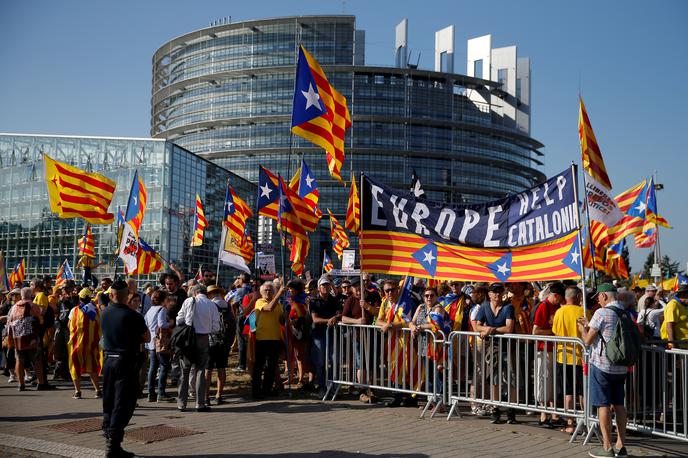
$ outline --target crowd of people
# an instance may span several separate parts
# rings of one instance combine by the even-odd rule
[[[475,331],[484,339],[503,334],[579,337],[590,347],[590,397],[599,414],[605,444],[595,456],[614,456],[611,440],[611,411],[615,413],[619,437],[614,446],[617,456],[624,456],[624,388],[627,367],[611,364],[600,347],[611,338],[618,319],[630,317],[647,340],[684,349],[688,335],[688,287],[682,286],[674,293],[654,287],[628,289],[605,282],[592,291],[572,282],[543,284],[517,283],[470,284],[456,281],[429,284],[418,278],[410,291],[414,309],[406,317],[392,311],[399,299],[402,282],[396,279],[375,279],[369,274],[351,278],[336,278],[326,275],[306,282],[300,279],[261,281],[242,273],[227,289],[217,284],[214,272],[204,271],[203,278],[184,281],[179,271],[161,274],[158,284],[145,284],[141,290],[135,280],[129,277],[121,293],[113,290],[113,281],[106,277],[95,287],[69,280],[56,287],[50,277],[32,279],[28,285],[0,292],[0,322],[3,338],[2,367],[9,383],[16,383],[19,391],[55,389],[48,378],[73,382],[75,399],[83,398],[81,377],[88,374],[96,399],[103,396],[99,376],[104,364],[101,318],[115,297],[143,318],[146,328],[136,356],[137,396],[151,402],[175,403],[184,412],[191,398],[197,412],[209,411],[212,401],[222,405],[231,351],[237,353],[238,364],[230,370],[251,375],[251,395],[255,400],[278,395],[286,387],[325,395],[333,346],[326,343],[337,323],[376,326],[385,334],[407,327],[414,336],[423,331]],[[551,377],[560,377],[562,386],[579,386],[583,375],[581,356],[549,342],[538,342],[534,362],[533,392],[542,405],[553,402]],[[174,328],[187,325],[195,333],[192,347],[182,354],[173,350]],[[572,433],[574,422],[542,413],[538,424]],[[500,410],[475,403],[471,411],[477,415],[490,415],[494,423],[501,422]],[[387,407],[418,405],[416,397],[395,393]],[[366,388],[357,394],[362,402],[378,403],[380,394]],[[359,379],[367,350],[356,344],[355,358]],[[580,402],[569,389],[564,395],[567,409]],[[491,384],[493,399],[501,397],[496,382]],[[516,422],[514,410],[506,410],[507,422]],[[553,357],[561,371],[551,372]],[[587,316],[582,309],[584,294],[588,308]],[[430,377],[428,383],[442,383]]]

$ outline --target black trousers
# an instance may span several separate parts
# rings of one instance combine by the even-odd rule
[[[103,370],[103,430],[108,438],[115,444],[121,444],[124,434],[124,429],[129,422],[134,412],[139,391],[138,371],[139,367],[136,355],[109,355],[104,355]]]
[[[282,343],[278,340],[257,340],[255,348],[255,356],[252,374],[252,394],[256,396],[268,394],[272,389],[274,384],[277,367],[278,358]]]

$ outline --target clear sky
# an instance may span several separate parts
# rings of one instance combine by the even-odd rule
[[[357,28],[366,30],[366,64],[393,65],[394,27],[404,17],[409,18],[409,45],[415,58],[420,52],[420,68],[433,67],[434,31],[453,23],[456,31],[455,72],[465,73],[466,39],[492,33],[494,47],[517,44],[519,55],[532,58],[532,136],[545,144],[545,174],[561,172],[572,161],[580,161],[577,125],[579,88],[583,95],[616,194],[658,171],[658,181],[666,186],[658,195],[660,211],[675,228],[661,232],[661,251],[680,261],[683,270],[688,260],[686,187],[688,147],[686,143],[688,92],[688,1],[508,1],[400,1],[358,0],[336,1],[287,0],[235,1],[122,0],[109,2],[86,0],[45,1],[1,0],[0,13],[0,132],[124,136],[149,136],[151,58],[156,48],[171,38],[209,25],[211,21],[232,15],[233,20],[312,14],[356,14]],[[649,250],[631,250],[631,268],[640,269]]]

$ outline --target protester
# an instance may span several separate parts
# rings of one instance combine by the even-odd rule
[[[320,395],[325,395],[327,384],[326,384],[329,373],[329,366],[331,362],[333,348],[333,344],[329,348],[329,354],[326,354],[326,342],[328,334],[331,340],[333,335],[332,331],[337,322],[341,321],[341,311],[338,300],[331,293],[331,282],[325,277],[321,277],[318,281],[318,295],[310,300],[310,308],[312,323],[311,341],[312,361],[316,374],[316,379]]]
[[[554,374],[552,362],[553,342],[537,341],[535,388],[536,397],[539,404],[545,406],[553,406],[553,380]],[[565,289],[562,283],[556,282],[548,286],[546,298],[536,307],[533,324],[533,335],[540,336],[549,336],[553,335],[552,329],[553,319],[556,312],[560,305],[564,300]],[[543,412],[540,416],[539,425],[549,427],[561,426],[560,422],[556,415],[552,415],[551,419],[547,419],[547,414]]]
[[[516,399],[515,386],[516,377],[514,373],[501,374],[500,368],[508,371],[513,365],[509,359],[509,344],[500,345],[492,339],[484,340],[495,335],[514,333],[514,313],[512,304],[504,304],[503,300],[504,286],[500,283],[492,283],[488,290],[489,304],[482,306],[478,312],[476,318],[477,324],[476,328],[484,342],[487,360],[492,360],[490,378],[492,389],[492,400],[501,400],[502,396],[499,390],[501,380],[506,376],[509,387],[509,398]],[[516,423],[515,412],[510,407],[507,411],[507,423],[512,424]],[[501,423],[500,412],[497,407],[492,414],[491,423]]]
[[[198,284],[191,287],[190,296],[183,304],[176,319],[176,325],[182,325],[193,326],[196,336],[196,345],[192,358],[181,357],[182,379],[179,385],[177,403],[179,411],[185,412],[188,398],[190,369],[194,366],[197,374],[195,388],[196,412],[208,412],[210,408],[206,401],[207,389],[204,372],[207,368],[209,356],[209,334],[217,333],[220,329],[220,317],[216,305],[206,297],[207,290],[204,285]]]
[[[564,408],[570,410],[574,408],[574,391],[580,405],[583,406],[583,384],[582,349],[580,345],[575,345],[575,352],[572,344],[557,344],[557,369],[558,385],[564,393]],[[585,315],[581,305],[582,293],[577,286],[568,286],[565,291],[565,301],[555,313],[553,318],[552,331],[555,336],[580,338],[581,334],[578,328],[578,320]],[[574,419],[568,418],[566,425],[560,431],[571,434],[575,431]]]
[[[235,332],[239,357],[239,361],[238,365],[233,372],[242,372],[246,370],[247,366],[247,339],[243,332],[245,321],[245,317],[243,305],[244,299],[252,293],[253,289],[250,283],[250,276],[244,273],[240,277],[240,284],[232,298],[230,304],[236,320],[236,325]]]
[[[668,348],[679,348],[684,349],[688,348],[688,285],[681,285],[675,294],[675,298],[668,303],[664,309],[664,320],[662,324],[660,333],[663,340],[669,341]]]
[[[10,335],[15,351],[15,374],[19,384],[18,391],[26,391],[24,369],[33,365],[36,375],[44,383],[39,383],[36,390],[42,390],[45,383],[45,374],[43,374],[43,366],[41,362],[40,347],[39,343],[40,339],[39,329],[42,316],[42,309],[32,301],[33,295],[30,287],[25,287],[20,290],[21,299],[14,304],[7,317],[7,322],[10,329]]]
[[[252,395],[254,399],[262,399],[266,396],[275,395],[274,382],[279,354],[282,348],[282,340],[280,328],[280,322],[283,312],[282,306],[279,301],[285,291],[284,287],[275,293],[274,283],[267,281],[260,288],[261,298],[256,301],[255,306],[256,321],[255,330],[256,345],[255,350],[255,360],[252,373]]]
[[[628,367],[612,364],[607,356],[604,346],[613,336],[619,317],[618,313],[610,309],[614,307],[620,311],[624,310],[623,306],[617,301],[617,290],[611,283],[604,283],[597,288],[597,297],[601,308],[596,311],[589,322],[585,317],[579,318],[578,325],[583,342],[590,347],[589,383],[590,401],[591,405],[596,408],[603,440],[602,447],[590,452],[590,456],[594,458],[615,457],[627,457],[627,451],[625,447],[626,425],[627,418],[624,404],[625,396],[625,383]],[[614,448],[612,447],[612,407],[616,418],[617,438]]]
[[[220,330],[215,334],[210,335],[211,342],[210,347],[208,368],[206,372],[208,391],[210,391],[213,370],[217,369],[217,389],[215,397],[216,404],[220,405],[224,403],[223,396],[223,392],[226,381],[226,370],[228,363],[230,348],[234,340],[236,327],[236,321],[233,313],[227,302],[223,299],[224,293],[223,289],[219,286],[215,285],[208,286],[208,298],[216,305],[220,318]]]
[[[661,339],[661,327],[664,315],[664,308],[661,307],[661,303],[653,297],[646,297],[637,321],[641,329],[642,333],[646,339]]]
[[[638,311],[641,312],[645,309],[645,302],[647,298],[655,298],[659,289],[653,284],[651,284],[646,287],[643,295],[639,298],[637,302],[639,307]]]
[[[110,305],[101,313],[101,321],[103,336],[103,430],[106,437],[106,456],[134,456],[122,449],[121,444],[124,434],[124,429],[133,415],[139,390],[137,362],[141,344],[150,341],[150,334],[142,316],[130,309],[126,303],[128,297],[127,284],[119,279],[110,286]]]
[[[147,376],[148,402],[173,402],[173,398],[166,394],[166,383],[170,365],[170,358],[171,354],[169,350],[160,350],[161,342],[169,344],[169,339],[174,322],[168,317],[168,310],[176,300],[163,290],[153,291],[151,298],[152,305],[145,316],[145,321],[152,339],[145,346],[149,353],[149,367]]]
[[[298,279],[294,279],[287,284],[289,295],[289,324],[291,355],[289,355],[290,361],[295,362],[296,370],[296,385],[306,389],[313,389],[313,383],[314,375],[310,369],[309,358],[310,329],[311,325],[310,316],[308,312],[308,302],[304,283]],[[289,383],[289,378],[292,374],[288,374],[287,381],[284,383]],[[307,373],[307,379],[303,378]]]
[[[70,335],[68,344],[69,364],[69,369],[75,390],[73,399],[81,399],[81,374],[88,374],[93,385],[96,399],[102,397],[98,376],[101,370],[100,337],[101,332],[100,313],[97,307],[91,302],[92,294],[91,289],[83,288],[79,293],[80,303],[69,312],[68,325]]]

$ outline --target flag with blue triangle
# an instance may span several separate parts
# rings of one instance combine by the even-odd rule
[[[429,275],[434,277],[436,272],[437,266],[437,247],[434,243],[430,242],[417,251],[412,255],[415,260],[427,271]]]
[[[496,261],[486,267],[494,274],[497,279],[501,282],[507,281],[511,275],[512,259],[512,252],[507,252]]]

